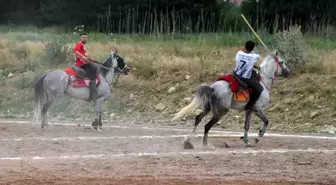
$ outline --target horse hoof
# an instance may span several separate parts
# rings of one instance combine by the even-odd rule
[[[100,126],[94,126],[95,130],[100,131],[98,132],[102,132],[102,127]]]
[[[259,130],[259,137],[263,137],[265,133],[263,130]]]
[[[93,129],[99,132],[102,132],[101,128],[100,128],[97,126],[93,126]]]
[[[103,132],[101,131],[103,130],[98,127],[94,127],[94,131],[95,130],[98,132]]]
[[[251,147],[253,146],[249,143],[251,142],[245,142],[245,147]]]

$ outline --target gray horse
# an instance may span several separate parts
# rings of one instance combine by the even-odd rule
[[[90,93],[89,89],[87,85],[89,80],[86,78],[85,71],[78,67],[72,66],[70,69],[78,75],[77,79],[71,78],[69,74],[64,70],[58,70],[52,71],[44,75],[39,79],[35,85],[35,117],[36,121],[41,123],[41,128],[45,128],[48,124],[46,116],[48,110],[50,106],[57,96],[67,95],[74,98],[79,99],[86,101],[89,101],[89,97]],[[100,83],[97,79],[97,95],[95,101],[94,99],[96,115],[95,120],[91,123],[95,130],[101,131],[102,123],[102,106],[105,100],[109,98],[111,87],[112,82],[114,77],[117,73],[121,74],[122,73],[126,75],[129,71],[129,67],[125,64],[124,59],[117,54],[116,50],[111,50],[110,54],[104,62],[98,69],[98,73],[100,81]],[[77,81],[77,86],[73,83]],[[78,85],[79,82],[82,85]]]
[[[193,111],[200,106],[202,106],[202,112],[196,116],[194,128],[191,135],[195,133],[197,126],[206,115],[212,110],[213,115],[212,118],[205,126],[203,144],[205,147],[207,144],[208,133],[212,126],[216,124],[230,109],[245,111],[245,130],[243,140],[246,146],[250,146],[248,139],[248,133],[250,125],[250,121],[252,112],[264,122],[264,126],[259,132],[259,138],[263,137],[266,131],[269,121],[264,112],[264,108],[268,105],[270,98],[269,92],[274,80],[276,76],[288,77],[290,71],[287,67],[277,51],[276,51],[264,58],[264,59],[261,65],[260,74],[261,79],[260,82],[264,89],[261,94],[258,100],[255,104],[252,110],[243,110],[248,100],[248,98],[244,101],[239,101],[234,97],[238,94],[232,92],[229,82],[222,80],[217,81],[210,86],[201,86],[197,91],[195,96],[189,105],[181,109],[181,111],[175,114],[174,120],[181,118],[184,115]],[[185,141],[185,146],[193,147],[189,141],[190,134]],[[247,90],[241,87],[243,87],[247,85],[240,81],[238,82],[242,90]],[[255,142],[259,142],[257,138]]]

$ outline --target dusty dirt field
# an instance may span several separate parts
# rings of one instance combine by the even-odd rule
[[[210,132],[209,147],[205,148],[201,145],[203,126],[200,126],[197,133],[198,137],[191,139],[196,149],[186,150],[182,147],[184,136],[191,131],[191,127],[165,127],[156,125],[124,124],[103,124],[103,132],[99,133],[87,127],[79,126],[75,123],[71,124],[62,123],[51,125],[46,130],[41,130],[39,126],[13,120],[2,120],[0,122],[0,184],[23,184],[27,185],[50,184],[109,184],[114,185],[129,184],[160,184],[207,185],[224,184],[228,185],[247,184],[253,185],[260,184],[336,184],[336,138],[322,137],[300,137],[293,135],[275,135],[268,132],[263,139],[257,145],[246,149],[238,136],[243,133],[228,132],[215,128]],[[223,135],[230,135],[236,137],[224,138]],[[224,147],[226,141],[230,148]],[[250,140],[254,138],[252,133]]]

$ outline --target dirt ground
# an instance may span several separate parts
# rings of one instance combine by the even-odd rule
[[[188,126],[168,126],[132,124],[103,124],[103,132],[97,132],[88,127],[65,123],[53,124],[43,131],[40,126],[14,120],[7,120],[1,119],[0,124],[0,184],[9,184],[14,185],[23,184],[27,185],[52,184],[109,184],[114,185],[129,184],[159,184],[208,185],[224,184],[228,185],[247,184],[253,185],[262,184],[274,185],[301,184],[336,184],[336,138],[307,136],[302,138],[295,135],[277,135],[267,132],[264,138],[256,145],[247,149],[238,136],[243,134],[215,128],[210,131],[209,147],[201,146],[202,140],[203,126],[199,127],[196,137],[191,140],[196,149],[188,150],[183,149],[183,139],[192,129]],[[222,137],[231,133],[232,137]],[[252,141],[255,135],[251,134],[250,140]],[[224,146],[226,141],[229,147]]]

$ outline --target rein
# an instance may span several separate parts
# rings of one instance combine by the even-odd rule
[[[276,77],[273,77],[273,78],[269,76],[264,72],[260,70],[263,74],[272,80],[272,85],[274,81],[274,80],[278,80],[277,76],[276,78],[277,71],[278,73],[279,65],[283,71],[284,69],[282,65],[281,65],[278,59],[279,58],[275,56],[273,57],[276,63],[277,63],[277,67],[274,75]],[[262,79],[262,78],[260,75],[261,81],[265,86],[268,90],[269,91],[270,91],[270,87],[268,87]]]
[[[107,79],[106,78],[105,76],[104,78],[105,80],[110,87],[110,88],[115,87],[115,86],[117,83],[121,73],[129,66],[125,65],[123,69],[121,69],[117,67],[112,67],[110,68],[106,67],[101,63],[94,60],[90,59],[90,62],[88,63],[93,63],[93,64],[105,69],[109,70],[109,71],[114,69],[114,72],[118,74],[117,79],[113,85],[111,87],[111,84],[109,84]]]
[[[112,70],[114,68],[108,68],[104,66],[103,65],[102,63],[89,59],[92,60],[88,63],[93,63],[93,64],[108,70]]]

